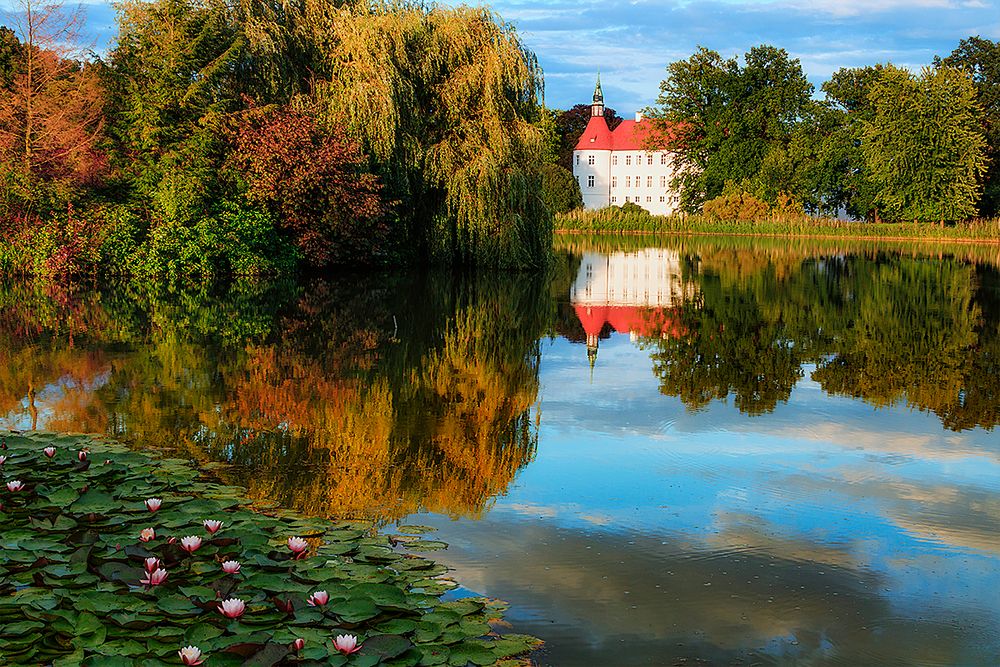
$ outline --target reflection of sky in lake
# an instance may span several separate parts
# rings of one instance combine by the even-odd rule
[[[559,339],[543,343],[538,456],[481,523],[428,518],[452,546],[444,555],[470,589],[511,600],[518,628],[548,637],[551,664],[669,664],[679,658],[793,660],[798,658],[837,663],[993,664],[1000,655],[1000,601],[995,594],[1000,578],[1000,436],[978,428],[960,433],[945,431],[936,417],[901,406],[876,410],[862,401],[826,395],[806,371],[789,398],[770,414],[748,418],[730,404],[715,402],[701,412],[688,412],[678,398],[661,396],[647,355],[624,335],[613,335],[602,343],[592,377],[584,347]],[[593,631],[592,645],[584,651],[576,638]],[[625,636],[629,646],[627,661],[618,651]],[[763,571],[774,578],[762,584]]]

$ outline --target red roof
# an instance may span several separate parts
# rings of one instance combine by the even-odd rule
[[[604,116],[591,117],[576,146],[576,150],[649,150],[647,143],[653,135],[652,122],[645,120],[641,121],[629,120],[622,121],[613,131],[609,130]]]
[[[631,306],[594,306],[576,305],[575,311],[587,335],[598,335],[606,322],[618,333],[627,333],[634,332],[643,337],[659,337],[664,334],[679,337],[683,334],[683,328],[670,310]]]

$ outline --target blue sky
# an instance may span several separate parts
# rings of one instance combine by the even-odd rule
[[[818,87],[835,69],[888,61],[917,68],[930,62],[935,54],[947,55],[963,37],[977,35],[1000,40],[1000,0],[713,0],[701,2],[684,0],[497,0],[492,7],[518,28],[528,46],[535,51],[546,73],[546,96],[549,107],[562,108],[590,101],[596,70],[601,70],[606,103],[626,116],[654,102],[666,64],[688,57],[699,44],[728,56],[742,54],[755,45],[767,42],[784,48],[801,61],[809,78]]]
[[[607,104],[626,117],[655,101],[665,65],[689,56],[699,44],[728,56],[741,54],[760,42],[781,46],[800,59],[809,78],[818,87],[836,68],[890,61],[913,69],[929,63],[935,54],[947,55],[962,38],[977,34],[990,39],[1000,39],[1000,0],[638,0],[497,0],[491,4],[502,17],[517,27],[527,45],[537,54],[546,74],[546,96],[549,107],[562,108],[589,102],[597,69],[601,70]],[[88,3],[88,26],[99,49],[114,35],[113,12],[108,3]],[[0,11],[12,5],[12,0],[0,0]],[[461,4],[452,0],[444,0],[444,4]]]

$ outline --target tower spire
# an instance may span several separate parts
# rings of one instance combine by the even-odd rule
[[[603,117],[604,113],[604,99],[600,79],[600,73],[598,69],[597,77],[592,106],[592,117]]]

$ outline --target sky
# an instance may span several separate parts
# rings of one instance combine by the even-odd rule
[[[948,55],[962,38],[974,35],[1000,40],[1000,0],[496,0],[490,4],[501,17],[517,28],[527,46],[535,52],[545,73],[547,106],[562,109],[591,100],[596,74],[600,69],[606,104],[627,117],[655,102],[666,64],[689,57],[699,45],[718,51],[725,56],[741,55],[754,45],[768,43],[784,48],[799,61],[816,88],[840,67],[889,62],[916,69],[931,62],[935,55]],[[114,15],[109,3],[87,3],[88,27],[98,51],[114,36]],[[12,5],[14,0],[0,0],[0,14]],[[462,4],[457,0],[441,0],[443,4]]]
[[[917,68],[930,63],[934,55],[948,55],[962,38],[977,34],[993,40],[1000,39],[1000,0],[497,0],[491,6],[518,29],[528,47],[536,53],[545,72],[547,105],[551,108],[567,108],[578,103],[590,103],[596,74],[600,70],[606,104],[627,117],[655,102],[667,63],[688,58],[700,44],[726,56],[741,55],[754,46],[765,42],[784,48],[799,61],[816,88],[838,68],[890,61],[898,65]]]

